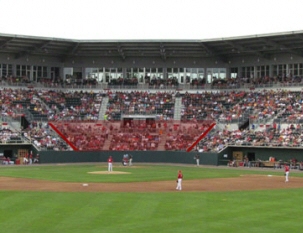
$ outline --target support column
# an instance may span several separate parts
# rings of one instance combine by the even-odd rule
[[[253,79],[254,77],[254,82],[257,78],[257,66],[254,66],[254,70],[253,77],[254,75]]]
[[[226,78],[230,78],[231,76],[231,70],[230,66],[226,68]]]
[[[12,73],[13,77],[16,77],[16,64],[12,64]]]
[[[47,66],[47,79],[51,79],[51,67],[49,66]]]
[[[64,75],[64,63],[60,68],[59,74],[60,78],[62,81],[65,80]]]
[[[84,67],[82,67],[82,73],[81,71],[82,75],[82,80],[85,80],[87,78],[86,75],[86,68]]]
[[[269,77],[273,77],[273,66],[271,63],[269,66]]]
[[[31,65],[30,68],[30,77],[28,77],[31,82],[34,81],[33,78],[33,65]]]

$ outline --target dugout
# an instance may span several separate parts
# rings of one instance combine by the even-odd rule
[[[1,144],[0,147],[0,154],[1,154],[5,157],[10,157],[8,158],[12,159],[10,160],[15,162],[16,159],[21,157],[25,155],[24,154],[29,152],[34,147],[30,144],[21,144],[13,143],[9,143],[7,144]]]
[[[244,155],[248,156],[250,161],[260,160],[264,161],[268,161],[270,157],[274,157],[276,161],[280,160],[284,161],[288,161],[296,157],[297,161],[303,161],[303,149],[299,147],[290,148],[288,147],[259,147],[239,146],[229,146],[229,147],[219,153],[218,154],[218,165],[226,165],[228,160],[232,160],[234,152],[240,152]],[[227,155],[227,159],[225,156],[223,155]]]

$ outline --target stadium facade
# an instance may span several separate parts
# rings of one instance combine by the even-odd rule
[[[53,38],[32,37],[28,36],[0,34],[0,73],[3,88],[51,88],[67,90],[89,90],[95,92],[107,90],[170,91],[177,91],[181,93],[214,90],[231,90],[263,88],[295,88],[299,91],[303,85],[301,81],[303,74],[303,31],[290,32],[262,35],[257,35],[229,38],[222,38],[207,40],[76,40]],[[205,161],[201,160],[206,164],[220,165],[231,159],[234,151],[241,151],[245,154],[258,153],[254,159],[264,159],[274,154],[281,157],[287,154],[287,160],[293,157],[300,157],[300,148],[284,148],[287,152],[273,148],[265,148],[235,147],[231,146],[218,153],[205,153]],[[86,156],[81,152],[60,152],[38,151],[33,145],[24,143],[23,149],[33,151],[40,154],[42,162],[97,162],[105,160],[107,152],[86,152]],[[173,162],[192,163],[192,155],[185,152],[162,152],[135,152],[138,162]],[[2,150],[14,154],[23,145],[1,145]],[[111,152],[118,160],[122,152]],[[65,158],[62,153],[69,154]]]

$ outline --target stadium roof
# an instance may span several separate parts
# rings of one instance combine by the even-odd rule
[[[164,60],[171,58],[206,58],[215,57],[227,62],[229,58],[241,56],[256,56],[269,59],[273,56],[282,53],[289,53],[303,57],[303,31],[293,31],[289,32],[270,34],[265,34],[237,37],[222,38],[202,40],[80,40],[40,37],[5,34],[0,34],[0,53],[5,54],[13,54],[14,58],[17,59],[26,56],[34,55],[41,56],[53,56],[58,57],[63,61],[71,57],[104,57],[119,58],[123,60],[133,57],[160,57]]]

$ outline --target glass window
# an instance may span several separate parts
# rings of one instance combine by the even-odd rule
[[[212,83],[213,79],[213,77],[212,68],[207,68],[207,83]]]
[[[138,79],[139,83],[143,83],[144,79],[144,73],[145,75],[144,70],[144,68],[139,68],[138,77]]]
[[[2,74],[3,76],[7,76],[8,75],[7,70],[7,64],[3,64],[2,70]]]
[[[16,76],[19,77],[21,76],[21,70],[22,70],[20,65],[16,65]]]
[[[21,74],[21,76],[26,76],[26,69],[22,69]]]
[[[48,75],[47,68],[45,65],[43,68],[43,77],[46,78],[47,78]]]
[[[220,68],[219,74],[219,78],[222,79],[226,79],[226,69],[224,68]]]
[[[38,66],[38,70],[37,74],[40,79],[42,76],[42,67],[40,66]]]
[[[236,67],[231,67],[230,70],[230,78],[237,78],[238,74],[238,68]]]

